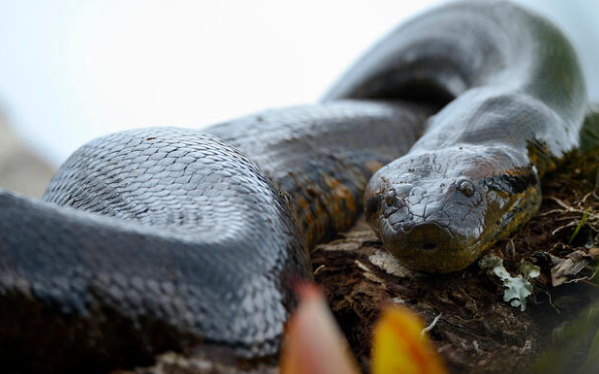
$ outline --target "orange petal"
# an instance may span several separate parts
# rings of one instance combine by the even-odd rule
[[[374,329],[374,335],[372,361],[372,374],[387,374],[391,373],[412,374],[448,374],[437,352],[433,348],[426,334],[421,334],[425,326],[423,320],[414,312],[404,307],[390,307],[384,310]]]
[[[283,349],[281,367],[281,374],[359,374],[357,367],[346,342],[335,321],[327,305],[322,291],[313,284],[303,284],[298,286],[296,290],[300,301],[297,309],[291,318],[287,326],[287,339],[284,344]]]

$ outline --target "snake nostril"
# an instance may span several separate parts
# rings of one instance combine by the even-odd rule
[[[385,197],[384,197],[386,205],[389,206],[393,205],[393,204],[395,200],[395,192],[393,191],[388,191],[385,195]]]
[[[436,249],[437,246],[433,243],[427,243],[422,245],[422,249],[427,250],[431,250]]]
[[[371,217],[371,216],[375,215],[379,208],[380,201],[380,197],[376,196],[378,197],[370,198],[366,201],[365,213],[367,218]]]

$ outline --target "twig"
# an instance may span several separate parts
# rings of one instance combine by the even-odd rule
[[[425,335],[427,333],[433,329],[443,314],[442,311],[432,322],[432,323],[423,329],[422,330],[420,333],[420,339],[422,339]]]

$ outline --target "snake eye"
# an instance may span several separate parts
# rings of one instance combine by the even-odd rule
[[[457,188],[461,193],[467,197],[470,197],[474,195],[474,187],[473,183],[467,180],[462,180],[457,184]]]

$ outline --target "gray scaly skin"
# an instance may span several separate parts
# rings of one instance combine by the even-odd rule
[[[368,179],[377,168],[404,153],[418,137],[431,110],[419,105],[351,102],[296,107],[265,112],[200,131],[174,128],[142,129],[102,137],[80,148],[62,165],[40,202],[0,190],[0,366],[0,371],[71,372],[101,372],[116,367],[149,364],[154,354],[168,350],[187,351],[201,344],[229,348],[239,360],[276,359],[285,320],[296,302],[290,288],[293,281],[312,278],[307,248],[351,224],[361,208],[361,197]]]
[[[401,26],[355,66],[331,92],[327,98],[408,98],[450,103],[431,120],[422,139],[416,142],[422,122],[431,111],[422,107],[353,101],[274,111],[207,129],[228,143],[190,129],[150,129],[121,133],[98,139],[76,152],[59,171],[42,202],[0,191],[0,321],[0,350],[0,360],[22,371],[60,371],[140,364],[165,349],[188,350],[202,343],[232,348],[237,357],[251,360],[276,356],[285,319],[294,302],[289,282],[310,277],[307,248],[354,222],[368,178],[377,168],[410,150],[409,154],[377,172],[366,191],[366,213],[388,249],[404,263],[418,269],[443,272],[465,268],[493,241],[508,233],[533,214],[540,200],[539,179],[565,152],[578,145],[578,133],[586,105],[585,89],[574,52],[559,31],[542,19],[505,2],[459,2],[436,9]]]
[[[519,7],[504,1],[465,1],[452,3],[421,15],[402,25],[385,38],[351,69],[328,94],[327,101],[342,98],[387,98],[418,97],[449,103],[429,121],[424,136],[417,141],[407,154],[378,171],[369,183],[365,196],[367,220],[380,236],[387,250],[409,267],[430,272],[450,272],[465,268],[498,239],[511,233],[535,213],[541,202],[540,178],[561,160],[564,154],[579,145],[579,133],[587,108],[586,88],[577,58],[570,43],[558,29],[547,21]]]

